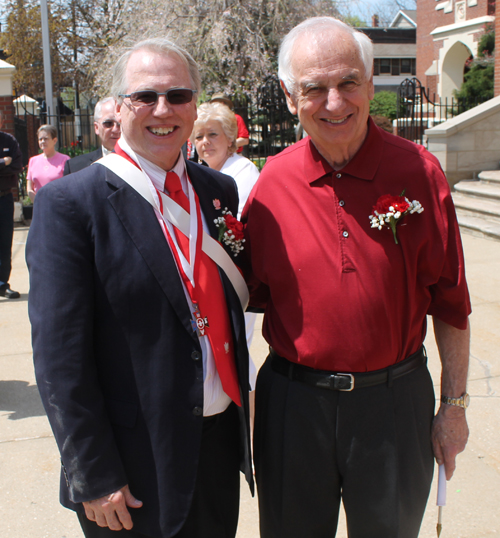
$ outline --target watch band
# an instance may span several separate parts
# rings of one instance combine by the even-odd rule
[[[467,409],[469,405],[470,401],[470,397],[468,393],[464,393],[463,395],[457,398],[454,398],[445,396],[441,396],[441,402],[448,405],[460,407],[464,409]]]

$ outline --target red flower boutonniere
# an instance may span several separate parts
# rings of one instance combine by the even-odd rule
[[[405,191],[404,189],[400,196],[386,195],[382,195],[377,201],[372,213],[369,217],[372,228],[377,228],[380,230],[384,227],[390,228],[393,233],[395,243],[398,244],[396,226],[406,215],[416,213],[422,213],[424,209],[420,203],[416,200],[411,201],[404,196]]]
[[[230,247],[234,257],[236,257],[244,248],[242,243],[245,242],[243,230],[243,224],[235,218],[229,210],[226,208],[222,211],[222,215],[213,221],[219,229],[219,241]]]

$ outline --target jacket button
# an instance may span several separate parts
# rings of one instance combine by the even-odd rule
[[[192,411],[195,416],[201,416],[203,414],[203,410],[201,407],[195,406]]]
[[[191,355],[192,360],[197,361],[199,361],[201,358],[201,353],[197,351],[193,351]]]

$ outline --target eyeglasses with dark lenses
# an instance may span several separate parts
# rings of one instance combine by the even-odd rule
[[[112,120],[106,120],[101,123],[103,127],[108,129],[113,127],[115,125],[118,127],[120,127],[120,123]]]
[[[157,103],[159,96],[164,95],[169,104],[176,105],[186,104],[192,101],[193,97],[197,90],[185,88],[174,88],[162,93],[150,90],[134,92],[130,94],[119,94],[119,97],[124,98],[129,98],[132,104],[137,107],[147,106],[151,106]]]

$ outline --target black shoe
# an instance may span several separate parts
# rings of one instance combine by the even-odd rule
[[[3,284],[5,285],[0,286],[0,296],[4,297],[8,299],[15,299],[20,298],[20,293],[16,291],[11,290],[8,284]]]

